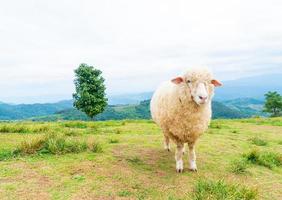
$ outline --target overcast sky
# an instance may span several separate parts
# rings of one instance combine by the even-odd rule
[[[208,0],[204,1],[174,0],[64,0],[18,0],[0,1],[0,101],[20,103],[57,101],[63,99],[70,99],[73,91],[74,69],[83,62],[101,69],[106,80],[107,90],[108,95],[128,93],[135,93],[153,90],[162,81],[181,73],[191,66],[209,66],[221,81],[262,74],[282,72],[282,0]]]

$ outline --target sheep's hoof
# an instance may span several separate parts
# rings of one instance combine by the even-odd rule
[[[190,165],[189,170],[193,172],[197,172],[197,168],[196,161],[192,160],[191,162],[190,160]]]
[[[190,168],[189,170],[193,172],[197,172],[197,168]]]
[[[178,173],[182,173],[184,168],[183,166],[183,162],[184,161],[180,160],[176,162],[176,172]]]
[[[169,152],[171,151],[169,147],[165,147],[164,149]]]

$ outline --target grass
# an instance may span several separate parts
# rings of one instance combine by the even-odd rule
[[[258,123],[257,119],[223,120],[213,120],[209,129],[198,141],[196,148],[198,173],[189,172],[188,166],[187,153],[184,157],[184,174],[176,174],[174,155],[175,145],[172,145],[172,152],[163,151],[163,137],[159,128],[150,120],[132,120],[97,122],[68,121],[64,122],[0,122],[0,129],[0,199],[38,199],[39,195],[43,199],[65,200],[72,199],[154,199],[159,200],[168,199],[173,200],[188,199],[282,199],[282,172],[281,157],[282,153],[281,142],[282,127],[278,125],[282,118],[262,119]]]
[[[248,166],[248,164],[245,159],[237,159],[231,162],[230,170],[232,173],[239,174],[246,174]]]
[[[252,144],[259,146],[265,146],[269,143],[268,142],[264,140],[257,137],[254,137],[249,140],[253,143]]]
[[[282,155],[278,153],[270,152],[262,152],[257,150],[253,150],[249,152],[248,153],[243,155],[247,160],[248,161],[253,164],[260,165],[268,168],[271,169],[275,167],[280,167],[282,164]]]
[[[278,126],[282,126],[282,118],[280,117],[277,117],[273,118],[253,118],[245,119],[237,120],[243,123],[252,123],[258,125],[267,125]]]
[[[131,195],[131,192],[126,190],[125,190],[118,192],[118,196],[121,197],[127,197]]]
[[[110,144],[115,144],[119,143],[119,140],[115,138],[110,138],[109,141]]]
[[[0,161],[7,160],[13,158],[17,156],[13,151],[9,150],[4,150],[0,151]]]
[[[64,122],[62,125],[68,128],[78,128],[83,129],[87,128],[87,123],[85,122],[75,121],[72,121],[68,122]]]
[[[97,142],[93,142],[90,147],[90,150],[95,153],[102,153],[103,152],[103,148],[101,144]]]
[[[223,180],[215,181],[203,179],[201,179],[196,182],[194,190],[192,197],[195,200],[208,200],[206,199],[213,200],[239,200],[237,199],[244,200],[252,200],[257,199],[258,194],[256,190],[241,186],[238,184],[228,184]]]
[[[16,123],[0,123],[0,133],[42,133],[47,132],[50,130],[50,126],[49,126],[45,124],[34,124],[29,122],[27,123],[18,122]]]
[[[137,165],[143,164],[142,160],[139,158],[135,156],[136,157],[128,158],[127,161],[132,164]]]
[[[89,150],[93,152],[98,153],[102,152],[102,146],[97,141],[89,145],[84,141],[82,141],[72,138],[67,138],[63,135],[56,135],[53,133],[25,140],[18,145],[15,150],[11,151],[12,150],[5,150],[0,151],[0,160],[6,160],[10,158],[35,154],[44,154],[61,155],[69,153],[80,153]]]
[[[86,142],[73,139],[67,139],[66,137],[54,134],[47,134],[47,135],[29,140],[26,140],[21,143],[14,152],[16,154],[24,155],[35,154],[50,154],[57,155],[69,153],[79,153],[87,150],[88,147]]]

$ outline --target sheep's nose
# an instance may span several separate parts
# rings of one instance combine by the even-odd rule
[[[207,100],[207,97],[205,96],[200,96],[198,97],[202,100]]]

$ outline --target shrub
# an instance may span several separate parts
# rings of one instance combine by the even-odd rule
[[[204,179],[199,179],[196,183],[192,197],[195,200],[227,200],[225,199],[232,200],[237,200],[239,199],[244,200],[248,200],[257,199],[257,191],[252,189],[247,188],[238,184],[230,185],[231,184],[226,184],[223,180],[215,181],[208,180]]]
[[[270,169],[275,168],[273,167],[278,167],[282,165],[282,155],[278,154],[279,153],[269,152],[260,152],[257,150],[253,150],[248,153],[243,155],[247,160],[248,161],[253,164],[264,166]]]

